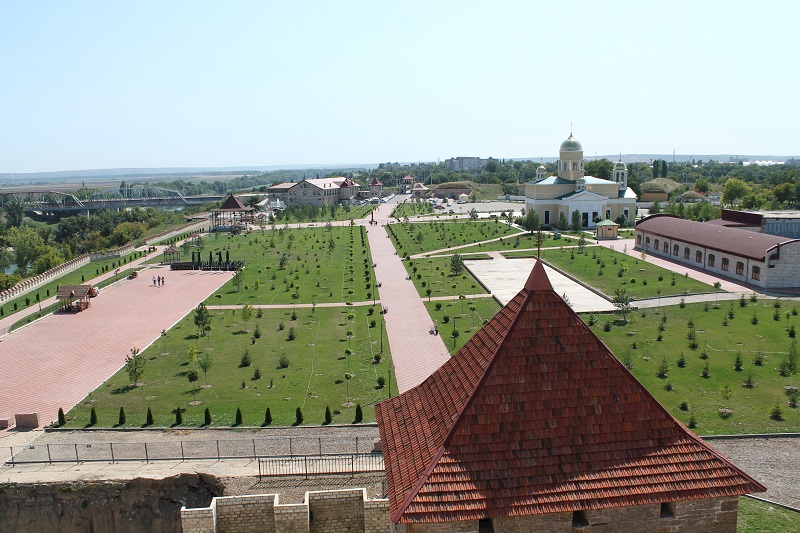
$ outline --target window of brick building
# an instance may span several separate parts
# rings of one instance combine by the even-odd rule
[[[715,265],[715,255],[713,254],[709,254],[708,257],[708,266],[710,267],[714,267]]]
[[[751,276],[753,280],[760,280],[760,276],[761,268],[758,266],[753,266],[752,269],[752,274]]]
[[[740,261],[736,263],[736,272],[735,270],[736,275],[743,275],[744,273],[744,263]]]
[[[695,261],[699,263],[702,262],[702,252],[698,250],[695,255]]]
[[[723,258],[721,262],[721,267],[723,271],[728,271],[729,269],[729,261],[727,258]]]
[[[685,247],[684,250],[684,259],[686,259],[688,260],[690,256],[690,249],[687,247]]]

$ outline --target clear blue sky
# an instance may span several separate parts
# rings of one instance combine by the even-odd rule
[[[670,2],[398,1],[255,1],[251,2],[107,1],[2,2],[0,11],[0,172],[27,172],[89,168],[373,163],[388,161],[433,161],[459,155],[497,157],[555,156],[572,123],[586,154],[647,153],[797,155],[800,81],[796,24],[800,17],[799,2],[678,1]]]

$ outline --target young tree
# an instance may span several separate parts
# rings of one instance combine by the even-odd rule
[[[58,413],[58,426],[60,427],[66,424],[65,414],[64,413],[63,408],[59,408]]]
[[[302,411],[300,407],[296,407],[296,420],[294,425],[298,426],[302,424],[304,420]]]
[[[202,302],[195,308],[194,323],[198,329],[198,338],[201,336],[205,336],[211,328],[210,324],[212,317],[204,302]]]
[[[212,365],[213,359],[211,353],[206,350],[203,354],[198,357],[197,361],[198,365],[203,372],[204,376],[205,385],[208,386],[207,377],[207,373]]]
[[[204,426],[208,426],[212,424],[212,419],[209,408],[206,408],[204,414]]]
[[[627,322],[627,315],[631,310],[631,298],[626,289],[616,289],[614,293],[614,297],[612,302],[616,309],[617,313],[622,315],[623,322]]]
[[[235,416],[235,426],[239,426],[243,424],[243,417],[240,408],[237,407],[236,413]]]
[[[125,408],[121,406],[119,412],[117,426],[122,426],[126,424],[126,414],[124,409]]]
[[[233,284],[236,286],[236,290],[238,291],[240,290],[244,275],[243,274],[242,269],[238,269],[234,275],[232,279]]]
[[[325,415],[324,424],[328,425],[332,423],[332,415],[329,406],[326,405]]]
[[[562,210],[560,213],[559,211],[558,225],[558,229],[562,231],[566,231],[569,227],[567,219],[565,214]]]
[[[241,317],[243,321],[247,324],[253,317],[253,310],[250,304],[245,303],[241,309]]]
[[[264,421],[263,426],[269,426],[272,422],[272,417],[270,408],[268,407],[265,412],[265,417]]]
[[[90,413],[89,426],[93,426],[97,424],[98,422],[98,418],[95,407],[92,407]]]
[[[150,407],[148,407],[146,415],[146,421],[145,426],[150,426],[154,424],[154,418]]]
[[[583,226],[581,218],[581,214],[578,210],[574,210],[571,215],[571,229],[576,232],[581,230]]]
[[[362,422],[363,418],[363,411],[360,403],[356,405],[354,423],[358,423]]]
[[[454,276],[458,276],[462,274],[464,267],[463,259],[460,254],[453,254],[450,259],[450,268],[451,272]]]
[[[124,366],[131,382],[133,387],[137,386],[138,382],[142,375],[148,359],[142,354],[138,348],[132,348],[129,355],[126,355]]]

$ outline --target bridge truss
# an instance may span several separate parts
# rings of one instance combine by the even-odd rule
[[[155,187],[129,187],[118,189],[107,189],[94,194],[89,199],[87,203],[91,205],[97,204],[104,206],[112,207],[141,205],[164,204],[172,205],[179,204],[188,204],[186,198],[179,192],[163,188]]]

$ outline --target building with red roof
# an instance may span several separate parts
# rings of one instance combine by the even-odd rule
[[[660,257],[689,265],[695,268],[768,289],[790,288],[800,286],[800,240],[727,226],[716,223],[690,221],[671,214],[656,214],[643,219],[635,225],[636,249]]]
[[[409,533],[569,531],[578,527],[585,531],[736,531],[738,496],[766,489],[707,445],[668,413],[617,359],[553,289],[541,263],[537,262],[523,289],[456,354],[419,386],[375,406],[386,470],[390,514],[396,530]]]

